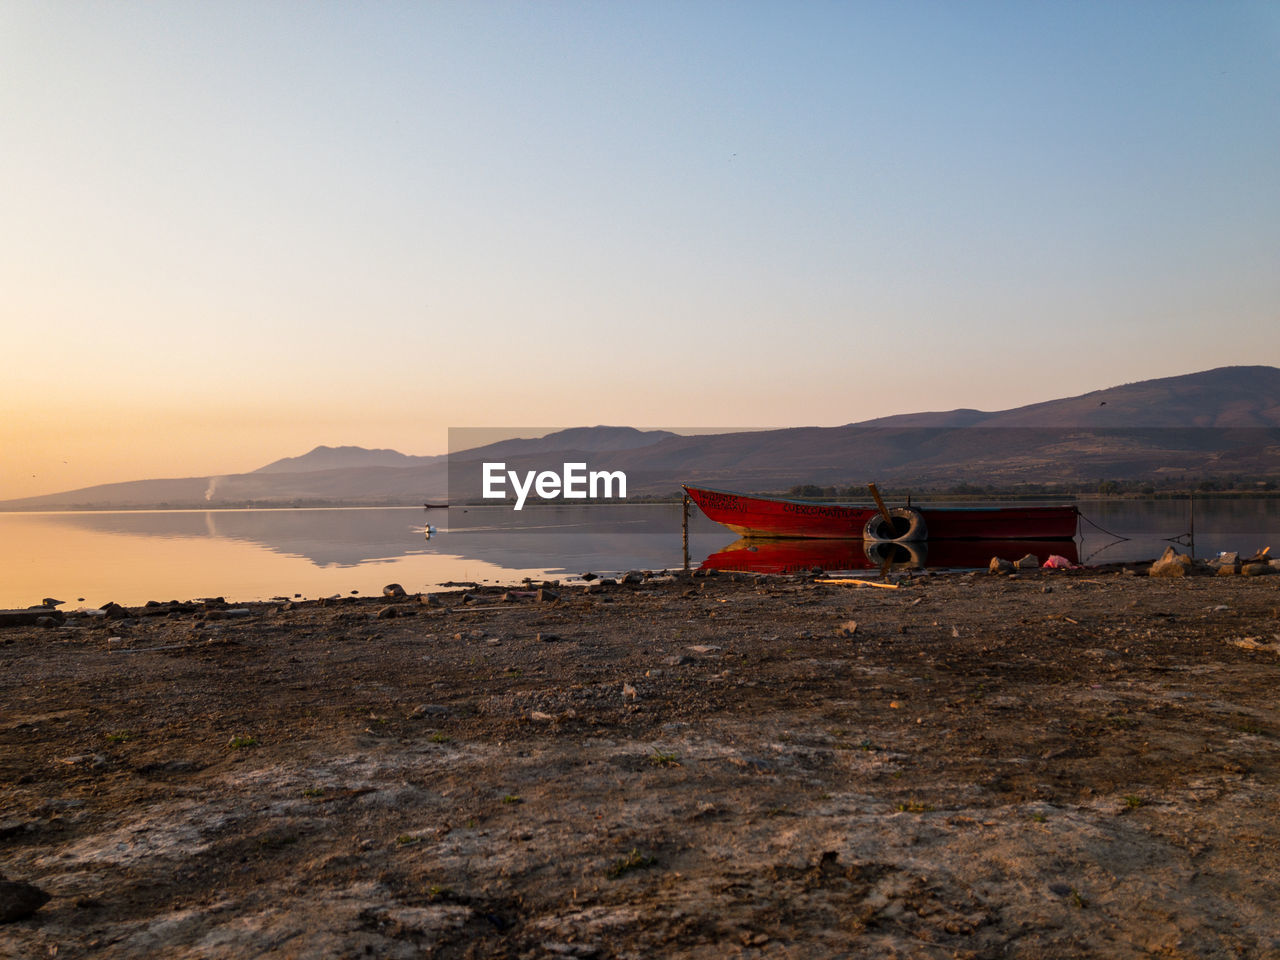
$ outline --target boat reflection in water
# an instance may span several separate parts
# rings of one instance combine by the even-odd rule
[[[802,539],[768,540],[743,538],[707,557],[700,566],[704,569],[771,574],[803,573],[819,568],[825,571],[901,569],[948,568],[986,568],[993,556],[1016,561],[1028,554],[1036,556],[1041,564],[1051,555],[1058,554],[1074,564],[1079,562],[1076,542],[1072,540],[951,540],[904,542],[866,541],[859,539]]]

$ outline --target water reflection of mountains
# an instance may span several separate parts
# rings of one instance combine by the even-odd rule
[[[563,569],[567,572],[634,568],[659,569],[681,565],[680,506],[670,505],[631,507],[626,515],[601,510],[586,517],[561,516],[552,511],[535,512],[512,522],[509,509],[492,508],[490,517],[470,528],[424,537],[424,524],[447,526],[447,512],[405,508],[261,510],[158,511],[46,514],[45,521],[98,533],[168,539],[224,539],[256,545],[281,555],[302,558],[318,566],[351,566],[427,554],[462,557],[511,568]],[[705,521],[691,524],[690,548],[695,558],[711,553],[726,540],[722,529]]]
[[[100,533],[169,539],[224,539],[257,545],[279,554],[307,559],[317,566],[355,566],[368,561],[391,559],[429,551],[431,544],[423,539],[424,511],[411,509],[256,510],[175,511],[50,514],[48,520]]]
[[[510,521],[510,512],[493,512],[492,523],[425,539],[422,528],[429,518],[445,519],[443,514],[410,509],[124,512],[49,515],[50,520],[102,533],[170,539],[223,539],[253,544],[282,555],[303,558],[318,566],[351,566],[421,554],[457,555],[502,567],[560,569],[568,573],[634,567],[652,569],[674,568],[682,563],[678,507],[631,510],[627,520],[611,517],[605,532],[548,512]],[[984,567],[992,555],[1016,558],[1032,551],[1042,558],[1055,551],[1076,562],[1076,546],[1073,542],[997,544],[993,543],[875,544],[844,540],[740,541],[725,547],[723,530],[698,524],[690,537],[691,565],[730,571],[788,573],[813,569],[852,570],[879,568],[887,560],[897,566]]]
[[[682,565],[680,504],[627,505],[525,510],[520,516],[505,508],[471,508],[462,519],[447,511],[400,508],[161,511],[42,514],[42,521],[105,534],[176,539],[201,538],[239,541],[322,566],[350,566],[426,554],[472,559],[508,568],[601,572],[628,568],[663,569]],[[710,560],[726,569],[867,569],[880,566],[880,552],[869,558],[860,541],[756,542],[754,553],[740,544],[725,545],[731,534],[694,511],[690,518],[690,560],[696,566]],[[1190,521],[1186,502],[1117,500],[1084,505],[1085,516],[1095,524],[1135,539],[1106,548],[1111,539],[1090,524],[1082,525],[1078,551],[1082,562],[1123,561],[1156,557],[1167,544],[1163,539],[1185,533]],[[1270,544],[1280,547],[1280,500],[1196,502],[1195,517],[1197,555],[1207,556],[1219,550],[1251,551]],[[1052,550],[1024,543],[997,548],[989,541],[963,549],[958,543],[931,542],[920,559],[929,567],[985,567],[994,554],[1015,559],[1031,551],[1043,560],[1051,552],[1074,558],[1075,543],[1056,541]],[[448,530],[426,541],[422,532],[427,522]],[[456,528],[448,529],[453,519],[467,520]]]

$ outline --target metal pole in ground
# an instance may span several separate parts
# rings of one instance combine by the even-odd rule
[[[683,558],[683,570],[688,571],[690,566],[689,545],[689,534],[688,530],[689,518],[689,509],[690,499],[687,494],[682,496],[682,536]]]

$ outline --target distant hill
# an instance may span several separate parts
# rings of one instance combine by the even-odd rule
[[[966,409],[905,414],[833,427],[804,427],[712,435],[687,436],[615,426],[577,427],[534,438],[501,441],[443,457],[413,457],[391,450],[320,446],[300,456],[283,458],[249,473],[224,476],[132,481],[0,502],[0,510],[314,504],[413,504],[477,496],[473,483],[459,481],[460,464],[472,463],[468,477],[478,476],[475,460],[503,459],[511,470],[545,468],[549,457],[590,461],[593,469],[625,470],[630,494],[675,492],[682,481],[745,490],[780,490],[797,484],[854,485],[874,480],[936,490],[962,483],[1026,484],[1114,479],[1200,480],[1218,476],[1280,477],[1280,369],[1264,366],[1236,366],[1112,387],[1078,396],[988,412]]]
[[[1122,385],[1064,399],[1047,401],[994,412],[964,409],[947,412],[912,413],[864,421],[857,425],[865,427],[984,427],[1215,428],[1280,427],[1280,369],[1267,366],[1229,366],[1201,372]]]
[[[390,449],[367,449],[356,446],[318,446],[306,454],[296,457],[288,457],[275,461],[252,472],[256,474],[285,473],[302,473],[318,471],[372,467],[406,467],[425,466],[439,459],[438,457],[421,457],[409,456]]]
[[[0,502],[0,509],[15,510],[61,509],[129,509],[149,507],[195,508],[208,506],[313,504],[410,505],[448,500],[448,456],[409,456],[393,450],[363,448],[356,446],[318,446],[304,455],[282,458],[248,473],[205,477],[129,481]],[[642,431],[629,427],[600,426],[566,429],[535,438],[506,440],[460,453],[459,457],[500,458],[517,454],[571,456],[579,458],[604,451],[639,449],[676,435],[665,431]]]
[[[220,507],[244,505],[404,505],[444,499],[447,494],[447,471],[442,457],[437,464],[406,468],[376,466],[300,472],[256,473],[174,479],[143,480],[94,486],[55,494],[0,502],[0,510],[181,508]]]
[[[593,456],[591,468],[625,471],[630,495],[672,492],[683,482],[748,491],[784,490],[796,485],[858,486],[870,480],[928,490],[950,489],[961,484],[1015,486],[1061,483],[1089,486],[1107,479],[1178,484],[1217,477],[1280,477],[1280,369],[1260,366],[1231,367],[1119,386],[1078,396],[992,412],[967,409],[886,417],[837,427],[803,427],[702,436],[675,436],[645,447]],[[453,499],[479,497],[478,474],[454,464],[450,487]],[[535,457],[513,456],[507,468],[520,472],[546,465]]]
[[[455,459],[476,460],[491,460],[495,458],[560,453],[567,455],[645,449],[666,440],[678,437],[675,433],[659,430],[642,431],[631,427],[596,426],[572,428],[552,432],[536,438],[519,438],[504,440],[451,453]]]

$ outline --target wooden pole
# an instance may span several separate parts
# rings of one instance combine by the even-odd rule
[[[687,494],[682,497],[682,534],[683,556],[683,569],[687,571],[690,567],[689,544],[689,534],[688,530],[689,520],[689,509],[690,499]]]
[[[889,528],[888,533],[893,534],[895,530],[892,518],[874,482],[868,484],[869,489],[882,517]]]
[[[846,578],[842,579],[821,579],[815,580],[816,583],[857,586],[867,586],[888,589],[899,589],[899,585],[895,583],[888,583],[856,578]]]
[[[1194,489],[1190,494],[1190,517],[1189,522],[1190,526],[1189,533],[1189,547],[1191,555],[1194,557],[1195,553],[1195,532],[1194,523],[1195,519],[1194,498]]]

